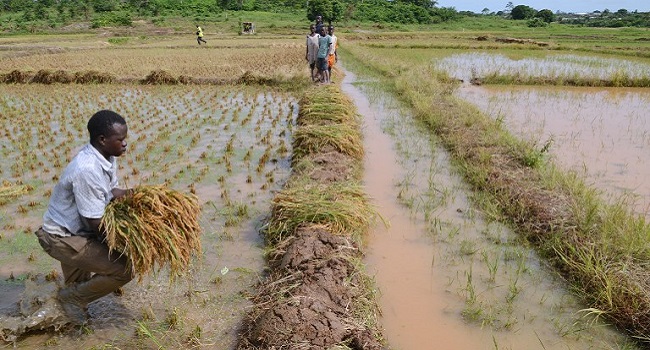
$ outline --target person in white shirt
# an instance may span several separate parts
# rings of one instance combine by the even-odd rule
[[[328,34],[331,38],[331,45],[329,49],[328,58],[328,69],[331,80],[331,71],[333,66],[338,60],[337,51],[338,43],[337,38],[334,34],[334,26],[330,25],[328,28]]]
[[[118,289],[134,278],[126,257],[116,252],[109,253],[109,248],[103,240],[100,224],[106,206],[111,200],[127,195],[128,191],[118,188],[117,166],[116,159],[126,151],[127,124],[123,117],[113,111],[103,110],[94,114],[89,120],[87,126],[90,136],[90,142],[81,149],[66,168],[52,192],[49,204],[43,218],[43,225],[36,233],[41,247],[52,257],[60,261],[66,287],[60,289],[57,296],[62,307],[72,324],[83,324],[86,320],[86,308],[87,304]]]
[[[305,59],[308,61],[311,73],[311,77],[312,81],[316,81],[316,76],[315,71],[319,46],[319,40],[320,35],[316,33],[315,25],[311,24],[310,27],[310,33],[306,37],[306,54]]]

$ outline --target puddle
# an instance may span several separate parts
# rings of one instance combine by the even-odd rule
[[[366,261],[369,273],[375,277],[380,294],[379,302],[383,312],[380,322],[385,331],[384,336],[392,349],[430,349],[433,344],[443,344],[446,349],[617,349],[626,344],[627,339],[581,309],[586,309],[570,295],[534,252],[511,231],[498,223],[486,221],[470,204],[468,188],[451,172],[447,155],[426,132],[414,125],[412,116],[400,109],[398,103],[373,83],[355,83],[355,76],[348,72],[342,88],[354,101],[360,114],[364,116],[365,178],[366,189],[381,213],[391,224],[389,228],[377,226],[369,234]]]
[[[650,107],[650,92],[646,89],[611,88],[505,87],[486,87],[464,86],[457,90],[457,96],[476,105],[487,114],[499,119],[510,131],[523,138],[534,141],[540,149],[549,140],[553,141],[549,151],[553,160],[562,167],[584,176],[588,183],[616,198],[624,197],[633,210],[650,218],[650,182],[646,181],[650,174],[650,122],[647,118]]]
[[[560,77],[573,78],[591,78],[608,80],[617,77],[641,78],[650,76],[650,65],[621,59],[573,55],[549,55],[543,58],[526,58],[515,60],[499,54],[477,52],[452,55],[434,62],[437,67],[455,78],[469,81],[473,76],[482,77],[493,74],[502,75],[515,75],[523,77],[545,77],[556,78]]]
[[[203,255],[193,263],[188,274],[170,284],[165,271],[147,277],[140,283],[133,281],[125,286],[123,296],[109,295],[91,304],[89,327],[83,332],[38,332],[19,339],[17,346],[24,349],[117,348],[233,348],[237,338],[237,329],[250,303],[246,297],[263,272],[265,265],[262,239],[258,233],[258,226],[270,206],[269,201],[282,186],[290,171],[291,125],[298,114],[297,100],[289,94],[258,88],[234,87],[201,88],[191,87],[98,85],[94,86],[62,85],[55,88],[37,85],[15,86],[2,85],[0,89],[0,113],[8,117],[0,120],[0,132],[8,137],[0,138],[0,155],[4,161],[0,166],[0,179],[29,184],[35,188],[27,194],[0,206],[0,278],[7,279],[13,273],[15,282],[0,284],[1,316],[11,315],[12,305],[17,305],[25,281],[30,275],[60,270],[59,263],[44,253],[32,233],[41,222],[51,187],[67,162],[87,140],[86,119],[99,109],[110,108],[125,116],[129,124],[128,149],[119,162],[121,180],[129,185],[166,183],[170,187],[183,192],[194,191],[200,200]]]

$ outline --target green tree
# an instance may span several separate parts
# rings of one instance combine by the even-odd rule
[[[338,0],[313,0],[309,2],[307,8],[307,18],[311,21],[315,20],[318,15],[320,15],[323,17],[323,21],[330,23],[335,22],[341,19],[345,9],[343,4]]]
[[[535,9],[526,5],[517,5],[512,9],[511,14],[512,19],[517,20],[523,20],[533,18],[536,13]]]
[[[555,16],[555,15],[551,10],[547,9],[542,9],[536,13],[534,17],[542,19],[544,22],[549,23],[554,22],[556,17]]]
[[[510,13],[511,13],[514,7],[514,5],[512,1],[511,1],[507,3],[505,7],[505,11],[504,12],[509,14]]]
[[[400,2],[407,4],[411,4],[425,8],[429,9],[430,8],[434,8],[438,1],[434,0],[401,0]]]

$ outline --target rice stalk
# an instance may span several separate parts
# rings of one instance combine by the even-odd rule
[[[360,235],[364,233],[377,216],[376,212],[371,206],[363,188],[360,184],[347,182],[327,185],[313,184],[297,184],[283,190],[277,194],[273,200],[270,218],[262,229],[268,242],[277,243],[293,233],[298,226],[308,223],[312,223],[321,225],[334,234],[345,234]]]
[[[5,204],[10,200],[18,197],[29,192],[31,188],[29,185],[16,185],[4,184],[0,186],[0,204]]]
[[[197,197],[191,194],[187,195],[168,188],[162,185],[156,186],[142,186],[134,188],[133,193],[112,202],[107,206],[102,220],[101,227],[105,233],[105,239],[111,251],[117,251],[126,255],[129,259],[133,273],[141,277],[152,271],[159,271],[165,264],[170,266],[170,279],[180,275],[188,269],[192,255],[201,251],[201,244],[200,239],[201,229],[197,219],[200,211]]]

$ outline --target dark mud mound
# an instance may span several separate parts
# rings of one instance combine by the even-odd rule
[[[56,292],[60,286],[59,279],[47,279],[41,275],[28,279],[25,283],[25,289],[22,295],[19,303],[14,311],[7,314],[0,314],[0,338],[6,342],[14,342],[21,336],[29,332],[45,330],[58,330],[68,325],[69,321],[63,312],[59,304],[55,298]]]
[[[308,175],[311,180],[321,183],[329,183],[346,181],[356,176],[359,170],[355,165],[352,157],[333,150],[308,156],[302,161],[295,165],[294,168]]]
[[[350,314],[349,307],[360,299],[368,297],[352,260],[360,257],[361,252],[344,237],[336,236],[317,226],[299,228],[293,237],[280,244],[277,252],[284,252],[273,257],[269,265],[279,272],[274,274],[259,288],[260,292],[253,298],[253,302],[264,307],[251,314],[244,328],[244,341],[240,344],[239,349],[252,349],[291,348],[303,346],[310,349],[319,348],[325,349],[338,345],[345,345],[352,349],[382,349],[381,345],[367,328],[358,324]]]

